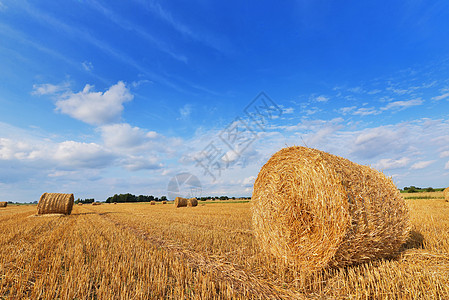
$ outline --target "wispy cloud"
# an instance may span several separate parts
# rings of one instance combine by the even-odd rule
[[[67,81],[58,85],[50,84],[49,83],[43,84],[34,84],[33,87],[32,95],[36,95],[40,96],[45,95],[52,95],[63,92],[67,91],[69,89],[70,85]]]
[[[395,159],[382,159],[373,165],[374,168],[381,170],[386,170],[393,169],[402,168],[406,167],[409,163],[410,159],[406,157],[401,157],[403,158]]]
[[[230,43],[225,37],[221,37],[216,34],[212,34],[205,31],[204,29],[200,30],[197,28],[194,30],[184,23],[178,18],[174,17],[171,12],[162,7],[157,1],[151,0],[152,1],[135,0],[138,2],[155,15],[168,24],[175,30],[184,36],[201,43],[219,52],[226,53],[233,52],[232,47]]]
[[[84,61],[83,63],[82,61],[82,66],[84,69],[84,70],[89,72],[93,70],[93,65],[92,63],[88,61]]]
[[[440,101],[441,100],[445,99],[449,97],[449,93],[444,93],[444,94],[437,96],[433,97],[432,100]]]
[[[414,170],[423,169],[429,166],[435,162],[435,160],[432,160],[428,161],[420,161],[413,164],[410,168],[410,169]]]
[[[392,109],[400,110],[408,108],[414,106],[422,105],[425,102],[421,99],[412,99],[414,100],[402,101],[396,101],[392,102],[381,108],[381,110],[394,110]]]
[[[179,109],[180,117],[182,119],[187,119],[190,115],[192,111],[192,106],[189,104],[185,104],[184,106]]]

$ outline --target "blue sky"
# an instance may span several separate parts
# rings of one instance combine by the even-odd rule
[[[449,3],[445,1],[344,1],[289,1],[280,6],[277,2],[205,1],[23,1],[0,0],[0,200],[35,201],[44,192],[74,192],[76,197],[104,199],[116,193],[167,195],[167,183],[177,174],[185,172],[195,175],[202,184],[202,195],[249,196],[259,169],[273,153],[286,146],[305,145],[345,157],[355,162],[369,165],[392,177],[398,186],[449,186]],[[265,92],[273,114],[265,117],[263,126],[258,126],[244,110],[261,92]],[[223,138],[229,129],[239,129],[240,144],[226,144]]]

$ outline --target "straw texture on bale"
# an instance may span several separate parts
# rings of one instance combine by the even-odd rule
[[[190,207],[196,207],[198,204],[198,200],[195,198],[189,198],[187,201],[187,206]]]
[[[176,196],[174,203],[176,208],[181,207],[186,207],[187,205],[188,200],[187,198],[177,197]]]
[[[448,200],[449,202],[449,187],[447,187],[443,192],[445,200]]]
[[[0,202],[0,207],[7,207],[7,202]]]
[[[252,198],[253,227],[255,235],[263,249],[291,264],[299,266],[306,271],[313,271],[327,267],[338,267],[360,263],[379,258],[392,256],[398,253],[400,247],[408,237],[410,229],[408,209],[404,200],[392,180],[381,173],[367,166],[359,165],[348,160],[319,150],[303,147],[289,147],[281,150],[272,156],[262,168],[255,182]]]
[[[37,208],[38,215],[45,214],[61,214],[70,215],[74,204],[74,194],[54,193],[44,193],[40,198]]]
[[[150,204],[151,205],[156,205],[156,202],[155,201],[151,201]]]

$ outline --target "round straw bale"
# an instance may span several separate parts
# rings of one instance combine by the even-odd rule
[[[5,202],[0,202],[0,207],[7,207],[7,204],[9,203]]]
[[[196,207],[198,204],[198,200],[195,198],[191,198],[187,200],[187,206],[190,207]]]
[[[443,192],[445,200],[449,201],[449,187],[447,187]]]
[[[92,202],[92,205],[101,205],[101,202]]]
[[[78,205],[83,205],[83,203],[79,202]]]
[[[38,215],[45,214],[61,214],[70,215],[74,204],[74,194],[52,193],[44,193],[40,198],[37,208]]]
[[[151,201],[150,204],[151,205],[156,205],[156,202],[155,201]]]
[[[187,201],[188,199],[180,197],[176,197],[174,203],[176,208],[181,207],[186,207],[187,205]]]
[[[359,263],[382,257],[388,257],[397,253],[400,247],[407,239],[410,229],[408,210],[404,200],[392,180],[381,173],[367,166],[359,165],[348,160],[319,150],[303,147],[289,147],[281,150],[273,155],[260,171],[254,185],[252,200],[253,225],[255,235],[263,249],[288,262],[298,266],[307,271],[314,271],[328,266],[337,267]]]
[[[162,204],[167,204],[167,201],[162,201]]]

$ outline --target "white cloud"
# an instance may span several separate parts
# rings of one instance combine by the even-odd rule
[[[100,127],[101,134],[104,141],[105,146],[109,148],[123,148],[127,149],[134,148],[138,147],[142,145],[149,139],[157,137],[157,133],[151,131],[147,132],[137,127],[133,127],[126,123],[119,124],[105,125]]]
[[[443,95],[433,97],[432,100],[437,100],[437,101],[445,99],[449,97],[449,93],[444,93],[446,94],[441,94]]]
[[[121,163],[123,167],[130,171],[146,170],[150,170],[159,169],[163,167],[163,164],[159,162],[157,158],[153,157],[135,156],[129,156],[122,160]]]
[[[397,110],[399,110],[408,108],[413,106],[417,106],[423,104],[423,100],[419,99],[412,99],[414,100],[404,101],[398,101],[392,102],[381,108],[381,110],[399,109]]]
[[[80,168],[97,168],[104,167],[111,164],[111,163],[115,157],[115,155],[104,149],[100,145],[93,143],[83,143],[72,141],[66,141],[59,144],[58,145],[53,157],[63,165]]]
[[[408,132],[407,127],[398,127],[382,126],[380,127],[371,128],[360,131],[356,136],[351,149],[352,149],[351,153],[363,158],[373,158],[380,154],[389,153],[397,153],[406,149],[408,140],[405,138]]]
[[[373,107],[369,108],[360,108],[352,112],[353,115],[359,115],[361,116],[376,115],[380,113]]]
[[[292,107],[288,107],[290,108],[283,108],[282,113],[285,114],[290,114],[294,113],[294,108]]]
[[[104,93],[92,91],[92,86],[88,85],[80,92],[76,93],[70,92],[63,95],[56,102],[57,110],[74,118],[93,125],[100,125],[119,121],[122,112],[124,108],[123,103],[133,100],[133,96],[123,82],[119,81],[118,83],[112,86],[106,91]]]
[[[69,84],[67,83],[63,83],[58,85],[48,84],[34,84],[32,94],[40,96],[45,95],[52,95],[65,91],[69,88]]]
[[[189,104],[185,104],[184,106],[179,109],[179,112],[181,116],[181,119],[186,119],[190,116],[191,112],[191,105]]]
[[[445,165],[445,169],[449,169],[449,160]]]
[[[316,102],[326,102],[330,99],[329,98],[323,95],[321,95],[317,97],[315,99]]]
[[[88,61],[84,61],[83,63],[82,61],[82,67],[85,69],[83,70],[89,71],[93,70],[93,65],[92,63]]]
[[[440,153],[440,158],[442,158],[449,157],[449,151],[444,151]]]
[[[393,169],[402,168],[408,165],[410,159],[406,157],[402,157],[404,158],[396,159],[383,159],[379,160],[379,162],[373,165],[373,167],[380,170],[384,170]]]
[[[420,161],[413,164],[410,168],[410,169],[414,170],[423,169],[427,167],[433,163],[435,162],[435,160],[431,160],[429,161]]]
[[[246,187],[252,187],[254,184],[256,177],[254,176],[250,176],[245,178],[244,178],[242,182],[243,186]]]

